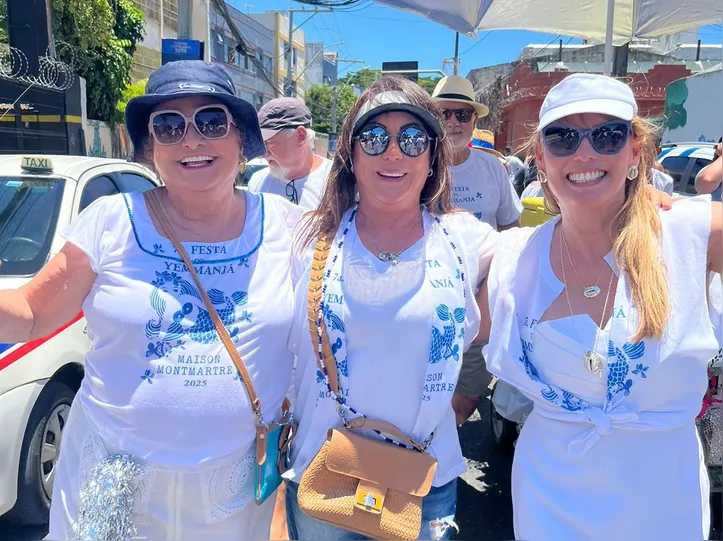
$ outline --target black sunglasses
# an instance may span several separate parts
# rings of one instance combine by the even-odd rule
[[[183,140],[188,130],[190,124],[193,124],[200,135],[207,139],[219,139],[224,137],[228,134],[230,126],[233,122],[230,113],[224,105],[207,105],[197,108],[189,118],[178,110],[165,110],[152,113],[149,119],[149,130],[157,142],[162,145],[171,145],[176,144]]]
[[[359,135],[353,138],[358,141],[361,148],[367,155],[376,156],[383,154],[388,149],[391,137],[396,136],[398,145],[402,153],[410,157],[417,157],[423,154],[429,146],[431,137],[421,127],[414,125],[406,126],[397,134],[392,134],[383,126],[377,124],[373,124],[363,128]]]
[[[632,126],[630,122],[622,121],[611,121],[586,130],[582,130],[565,126],[550,126],[543,129],[543,141],[546,148],[553,156],[564,157],[573,155],[579,147],[583,139],[587,138],[593,148],[597,153],[605,155],[613,155],[618,153],[626,146],[628,138],[632,133]]]
[[[441,112],[443,117],[446,122],[452,117],[453,113],[458,122],[465,124],[469,122],[472,118],[475,113],[474,109],[465,108],[460,109],[443,109]]]

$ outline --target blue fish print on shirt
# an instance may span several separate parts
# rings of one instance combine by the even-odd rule
[[[325,318],[327,326],[332,330],[338,330],[345,334],[345,326],[341,318],[336,314],[332,310],[330,306],[324,303],[322,308],[322,312]]]
[[[629,396],[634,381],[628,377],[630,373],[630,361],[641,359],[645,352],[645,342],[630,343],[626,343],[620,348],[615,345],[612,341],[609,341],[608,348],[608,355],[610,359],[608,367],[609,371],[607,381],[607,397],[608,401],[612,401],[615,396],[622,392],[625,396]],[[632,373],[644,377],[648,377],[645,373],[647,369],[638,369]]]
[[[202,298],[195,287],[177,274],[165,271],[156,273],[156,279],[151,282],[154,287],[150,296],[151,305],[159,318],[147,322],[145,329],[148,338],[155,338],[161,341],[150,345],[147,353],[168,355],[166,346],[160,347],[161,342],[178,341],[185,337],[199,343],[208,344],[219,342],[218,336],[209,313],[202,304]],[[234,327],[238,319],[235,309],[248,303],[248,292],[236,291],[229,296],[217,289],[210,289],[207,294],[218,313],[220,319],[229,330],[229,334],[234,338],[240,330]],[[172,320],[164,331],[163,324],[168,304],[161,294],[165,292],[177,298],[191,297],[192,301],[185,302],[180,309],[173,314]],[[189,316],[195,311],[197,315],[194,323],[188,326]],[[181,341],[172,347],[183,345]],[[246,311],[247,321],[251,315]]]
[[[229,297],[224,295],[224,293],[216,289],[208,290],[208,295],[214,306],[224,306],[221,309],[217,308],[217,312],[221,320],[228,329],[232,338],[238,334],[239,329],[232,326],[236,321],[236,307],[245,305],[248,301],[248,296],[246,292],[235,292]],[[195,324],[186,330],[186,334],[195,342],[206,344],[216,343],[219,339],[212,319],[208,311],[197,305],[198,313]]]
[[[437,316],[443,324],[441,332],[435,325],[432,329],[432,338],[430,350],[429,362],[435,364],[453,357],[455,361],[459,361],[461,352],[458,344],[454,344],[457,337],[457,332],[455,322],[460,324],[464,322],[466,314],[465,308],[457,308],[451,312],[448,306],[444,304],[440,304],[436,309]]]

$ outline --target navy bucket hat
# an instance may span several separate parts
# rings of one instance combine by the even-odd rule
[[[168,63],[155,70],[150,76],[146,85],[145,94],[129,101],[125,113],[126,125],[135,153],[139,151],[148,135],[148,123],[151,112],[164,102],[187,97],[203,96],[211,98],[226,106],[243,135],[243,153],[247,161],[266,154],[255,108],[249,103],[236,95],[235,87],[229,75],[221,65],[198,60],[183,60]]]

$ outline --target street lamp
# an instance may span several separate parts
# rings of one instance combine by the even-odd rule
[[[318,56],[322,54],[325,50],[331,47],[342,45],[346,42],[341,40],[340,42],[331,44],[325,46],[319,51],[317,53],[309,62],[307,62],[303,70],[297,76],[294,80],[295,84],[301,77]],[[287,89],[287,93],[290,89],[293,93],[293,88]]]

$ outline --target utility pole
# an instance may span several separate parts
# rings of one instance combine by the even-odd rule
[[[339,59],[337,56],[335,60],[336,71],[333,92],[332,117],[329,141],[330,152],[334,152],[336,149],[336,142],[338,118],[338,64],[341,62],[352,64],[363,64],[365,60],[351,59]]]
[[[288,24],[288,45],[285,53],[287,56],[287,66],[286,81],[284,91],[285,96],[290,97],[295,97],[295,86],[293,76],[293,33],[316,15],[320,13],[334,12],[332,9],[294,9],[290,8],[288,11],[289,26]],[[294,13],[311,13],[312,15],[301,24],[295,28],[293,24]]]
[[[455,43],[455,49],[453,69],[453,73],[455,76],[459,74],[459,32],[456,32]]]

